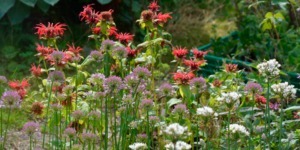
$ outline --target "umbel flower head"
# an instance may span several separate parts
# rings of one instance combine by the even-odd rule
[[[104,86],[105,90],[109,93],[111,92],[116,93],[120,91],[120,90],[124,88],[124,86],[123,82],[121,78],[117,76],[111,76],[107,78],[106,78],[104,82]]]
[[[21,98],[19,94],[17,93],[19,92],[13,91],[8,91],[4,92],[1,98],[1,103],[6,106],[9,107],[14,107],[18,106],[21,100]]]
[[[130,145],[129,144],[129,148],[132,150],[143,150],[147,149],[147,145],[144,143],[140,143],[136,142],[138,143],[134,143]]]
[[[217,100],[222,103],[225,103],[230,104],[235,102],[238,101],[241,96],[242,95],[236,92],[230,92],[228,93],[221,93],[221,97],[218,97]]]
[[[64,134],[71,139],[75,137],[76,135],[76,130],[73,128],[69,127],[65,129]]]
[[[245,87],[244,89],[245,91],[250,93],[253,94],[259,94],[263,92],[262,86],[260,84],[253,82],[248,82]]]
[[[65,80],[65,76],[63,72],[61,71],[52,71],[54,72],[50,72],[48,76],[48,81],[54,83],[55,82],[59,83],[63,83]]]
[[[100,62],[103,57],[103,55],[100,51],[94,50],[92,51],[91,51],[90,55],[89,55],[91,59],[95,61]]]
[[[172,112],[175,113],[184,114],[182,113],[187,113],[188,112],[187,107],[185,104],[177,104],[174,108]]]
[[[138,66],[139,67],[137,67],[133,70],[133,74],[134,74],[140,79],[146,79],[151,76],[151,74],[149,70],[147,68]]]
[[[172,124],[171,124],[164,129],[163,132],[168,135],[172,137],[176,137],[175,138],[183,136],[187,132],[188,128],[180,125],[179,123],[174,123]]]
[[[95,134],[91,133],[82,133],[81,136],[83,141],[88,143],[93,142],[97,139],[97,136]]]
[[[162,95],[166,95],[167,96],[172,94],[173,90],[173,88],[171,84],[168,83],[164,83],[159,87],[159,91]]]
[[[32,122],[28,122],[24,124],[22,131],[28,135],[28,136],[32,136],[34,133],[39,131],[39,126],[40,128],[39,124],[31,121]]]
[[[177,141],[176,144],[172,143],[168,143],[170,144],[165,145],[166,150],[188,150],[192,148],[191,145],[186,143],[187,142],[181,141]]]
[[[244,135],[249,136],[249,133],[244,126],[237,124],[230,124],[229,127],[229,132],[234,133],[232,134],[239,133],[240,133]]]
[[[289,85],[288,82],[283,82],[285,83],[273,84],[271,87],[274,92],[275,93],[281,96],[286,99],[293,98],[297,97],[296,96],[296,93],[297,91],[295,87],[294,89],[294,85]]]
[[[269,78],[273,77],[278,76],[280,72],[279,68],[281,65],[274,59],[270,59],[272,60],[266,61],[257,65],[257,68],[260,74],[264,77]]]
[[[207,106],[203,106],[205,107],[199,108],[197,110],[197,115],[207,117],[215,115],[214,114],[214,113],[213,109]]]
[[[190,82],[190,84],[192,91],[197,92],[202,92],[206,89],[207,85],[206,87],[206,82],[204,78],[202,77],[196,77],[198,78],[193,78]]]

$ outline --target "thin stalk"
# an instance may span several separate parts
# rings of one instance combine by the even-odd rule
[[[230,133],[229,129],[230,123],[230,119],[231,115],[230,117],[231,113],[230,108],[228,114],[227,128],[228,131],[227,136],[228,150],[230,150]]]
[[[7,138],[7,133],[9,125],[9,121],[11,112],[11,108],[9,108],[9,110],[7,120],[7,126],[5,130],[3,144],[3,149],[5,149],[5,146]]]
[[[271,79],[268,79],[267,84],[267,97],[266,112],[267,110],[266,115],[267,113],[266,119],[268,127],[266,130],[267,133],[266,134],[267,140],[266,138],[267,142],[267,143],[270,149],[270,138],[269,140],[270,136],[270,128],[271,130],[270,121],[270,106],[269,108],[270,100],[269,96],[270,94],[270,82],[269,80]]]
[[[107,107],[108,103],[108,99],[106,96],[105,101],[105,142],[104,149],[107,150],[108,148],[108,107],[107,109],[108,105]]]
[[[45,144],[45,139],[46,131],[46,127],[48,119],[49,107],[51,99],[52,91],[53,82],[51,82],[49,95],[48,100],[48,102],[46,112],[46,117],[44,125],[44,131],[43,138],[42,147],[45,148],[44,146]]]
[[[30,142],[30,150],[32,150],[32,136],[31,135],[29,136]]]
[[[75,110],[77,110],[77,106],[78,96],[78,67],[76,62],[76,75],[75,88],[76,97],[75,100]]]
[[[148,138],[147,139],[148,150],[150,150],[151,142],[151,138],[149,128],[149,123],[150,125],[149,120],[149,111],[147,108],[147,117],[146,115],[147,119],[146,117],[147,121],[147,127],[146,128],[147,132],[146,130]]]
[[[282,149],[282,142],[281,142],[283,130],[283,124],[282,126],[283,118],[283,100],[281,96],[280,102],[281,100],[281,104],[280,108],[281,106],[280,113],[280,124],[279,139],[279,149]]]

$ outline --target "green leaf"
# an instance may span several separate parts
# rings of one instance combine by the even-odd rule
[[[113,0],[97,0],[100,4],[104,5],[109,3]]]
[[[278,20],[280,21],[285,20],[284,16],[279,12],[275,14],[274,17]]]
[[[283,110],[285,111],[298,110],[300,110],[300,106],[293,106],[289,107]]]
[[[172,98],[167,102],[167,106],[170,107],[174,105],[182,102],[182,100],[176,98]]]
[[[7,46],[3,47],[1,51],[2,51],[2,55],[6,58],[8,59],[12,59],[17,56],[17,55],[19,51],[13,46]]]
[[[273,13],[272,12],[268,12],[265,14],[265,18],[269,18],[269,19],[273,17]]]
[[[58,2],[60,1],[58,0],[44,0],[44,3],[45,1],[48,5],[49,4],[53,6]]]
[[[9,10],[7,14],[10,22],[13,25],[18,24],[20,23],[30,15],[30,7],[29,7],[25,5],[20,2],[17,2],[15,6],[11,9]]]
[[[21,2],[28,6],[33,7],[34,7],[37,1],[38,0],[20,0]]]
[[[50,5],[42,0],[38,0],[37,3],[37,5],[41,11],[42,10],[45,14],[49,9],[50,7]]]
[[[14,6],[15,2],[15,0],[1,0],[0,5],[0,19],[5,15],[10,8]]]

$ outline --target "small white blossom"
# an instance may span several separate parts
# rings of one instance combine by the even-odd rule
[[[129,148],[132,150],[143,150],[147,148],[147,145],[144,143],[136,143],[129,145]]]
[[[203,106],[205,107],[199,108],[197,110],[197,115],[208,117],[209,116],[213,116],[214,114],[214,113],[213,109],[207,106]]]
[[[284,82],[284,83],[275,84],[271,86],[271,87],[274,92],[275,93],[283,96],[283,98],[294,98],[296,97],[296,93],[297,91],[295,87],[294,89],[294,85],[288,85],[288,82]]]
[[[186,143],[186,142],[181,141],[177,141],[175,145],[172,143],[168,143],[170,144],[165,145],[165,148],[168,150],[187,150],[191,149],[191,145]]]
[[[166,133],[166,134],[171,136],[175,136],[177,137],[182,135],[186,132],[188,128],[180,125],[181,124],[176,123],[172,123],[174,124],[171,124],[165,128],[164,133]]]
[[[238,133],[238,132],[243,134],[247,136],[249,136],[249,133],[244,126],[237,124],[230,124],[229,127],[229,131],[232,133]]]
[[[281,66],[275,59],[271,59],[271,60],[261,63],[257,65],[257,68],[260,74],[265,77],[269,77],[278,76],[280,72],[279,67]]]
[[[242,95],[236,92],[230,92],[228,93],[221,93],[221,97],[218,97],[217,99],[219,102],[223,102],[228,104],[238,101],[241,96]]]

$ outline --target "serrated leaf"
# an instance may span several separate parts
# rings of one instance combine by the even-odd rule
[[[172,98],[167,102],[167,106],[170,107],[176,104],[178,104],[182,102],[182,100],[176,98]]]
[[[33,7],[34,7],[37,1],[38,0],[20,0],[21,2],[28,6]]]
[[[105,5],[111,2],[113,0],[97,0],[100,4]]]
[[[58,0],[44,0],[44,3],[45,1],[48,5],[49,4],[53,6],[58,2],[60,1]]]
[[[37,3],[37,5],[41,11],[42,10],[45,14],[49,9],[50,7],[50,5],[42,0],[38,0]]]
[[[0,20],[7,12],[7,11],[15,5],[15,0],[1,0],[0,5]]]
[[[30,7],[29,7],[24,4],[20,2],[17,2],[14,7],[9,10],[7,14],[10,22],[13,25],[18,24],[20,23],[30,15]]]

